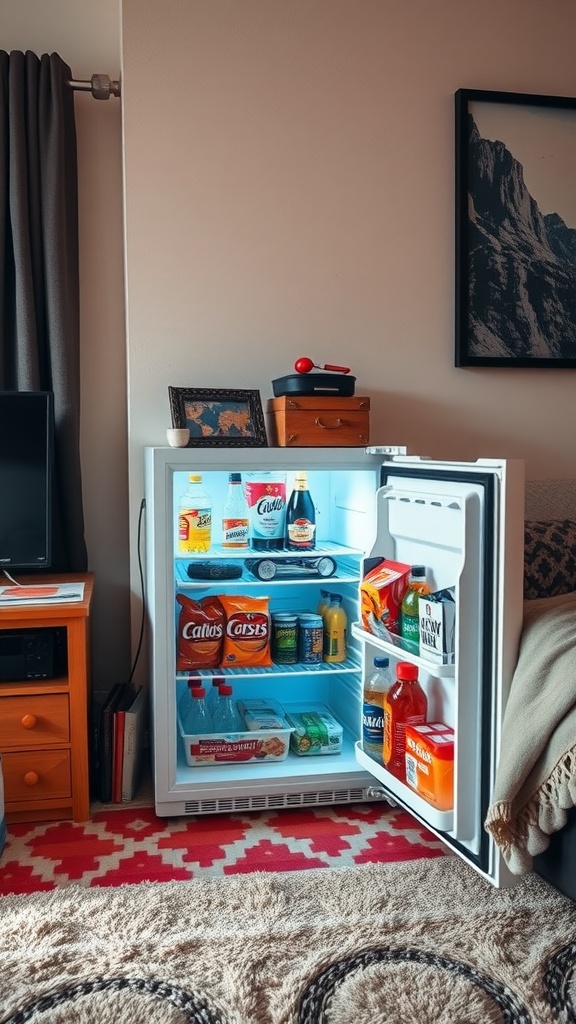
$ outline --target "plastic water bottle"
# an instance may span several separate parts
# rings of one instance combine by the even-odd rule
[[[384,733],[384,706],[385,696],[393,681],[390,671],[388,657],[378,656],[373,661],[374,670],[365,683],[363,694],[363,750],[380,764],[384,764],[383,755]]]
[[[231,733],[244,731],[244,725],[237,709],[236,703],[233,697],[233,689],[231,685],[225,683],[220,685],[219,690],[219,694],[214,711],[213,716],[214,731],[220,733]]]
[[[180,703],[180,716],[185,735],[204,735],[214,732],[213,723],[206,704],[206,692],[205,687],[189,686]]]
[[[224,677],[213,676],[211,685],[208,690],[206,700],[209,713],[213,720],[214,715],[214,711],[219,698],[219,687],[225,683]]]

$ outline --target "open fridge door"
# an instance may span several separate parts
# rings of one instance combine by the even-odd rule
[[[453,596],[455,613],[453,639],[440,654],[429,655],[421,641],[414,645],[397,635],[398,627],[363,616],[351,629],[363,648],[363,678],[369,675],[374,656],[389,654],[393,679],[398,661],[410,662],[418,667],[418,679],[427,696],[427,723],[440,723],[454,731],[453,799],[449,807],[437,805],[417,782],[414,772],[399,778],[370,757],[357,742],[357,759],[396,801],[412,812],[482,874],[498,886],[511,885],[513,880],[483,825],[495,776],[503,712],[516,660],[522,621],[523,543],[523,464],[516,461],[479,460],[475,463],[442,463],[409,458],[384,465],[377,497],[376,538],[364,562],[363,576],[382,560],[425,566],[432,593],[447,591]]]

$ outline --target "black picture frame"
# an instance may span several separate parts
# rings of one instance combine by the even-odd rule
[[[498,367],[563,368],[576,367],[576,202],[569,194],[576,196],[576,98],[461,88],[455,92],[456,196],[455,294],[455,366],[460,367]]]
[[[267,438],[260,394],[258,390],[184,388],[168,386],[173,427],[189,428],[190,437],[186,447],[267,447]]]

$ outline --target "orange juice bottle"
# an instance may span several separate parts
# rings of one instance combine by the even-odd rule
[[[323,662],[328,663],[340,663],[346,659],[347,639],[347,616],[342,604],[342,596],[338,594],[332,594],[330,604],[324,615],[324,631]]]
[[[402,781],[406,780],[405,751],[406,747],[405,733],[407,725],[419,725],[425,723],[427,715],[427,697],[419,683],[417,666],[407,662],[398,662],[396,668],[396,680],[387,691],[384,703],[384,764],[389,771]]]
[[[317,608],[317,614],[321,615],[324,621],[325,613],[330,603],[330,598],[331,596],[329,591],[322,589],[320,592],[320,599]]]
[[[211,500],[203,488],[201,474],[190,474],[188,488],[180,498],[178,519],[179,527],[179,554],[185,554],[208,551],[211,546],[212,516]]]

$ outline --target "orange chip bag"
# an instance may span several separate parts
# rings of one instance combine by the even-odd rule
[[[177,671],[185,671],[198,668],[211,668],[219,666],[221,662],[224,631],[224,610],[217,595],[206,597],[199,601],[195,601],[183,594],[178,593],[175,598],[181,606],[178,623],[177,640]]]
[[[362,625],[365,630],[385,640],[389,633],[398,633],[400,608],[403,596],[408,584],[410,565],[383,558],[378,564],[368,571],[361,584],[361,611]]]
[[[236,665],[247,666],[272,666],[270,651],[271,623],[268,597],[256,598],[240,595],[219,595],[226,617],[223,655],[222,666]]]

